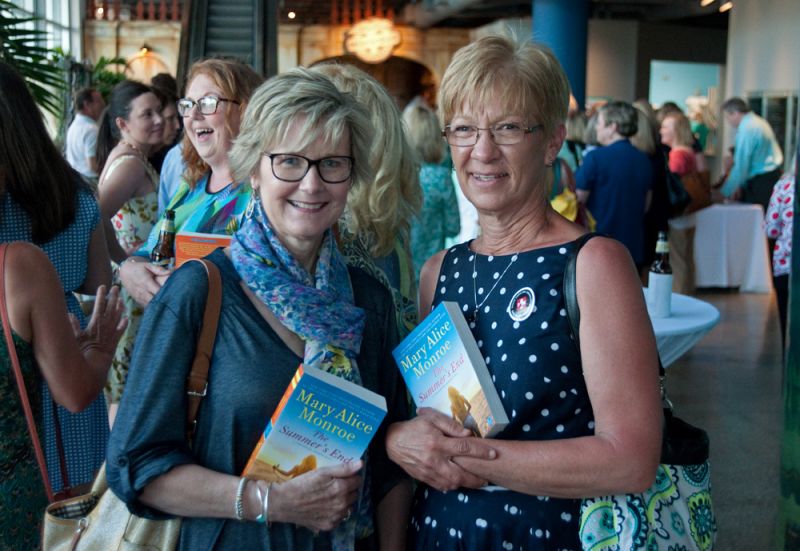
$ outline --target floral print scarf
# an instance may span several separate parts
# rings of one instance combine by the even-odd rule
[[[339,253],[330,229],[324,235],[315,275],[309,274],[278,239],[258,200],[254,200],[248,216],[234,236],[230,247],[232,261],[237,271],[249,288],[275,315],[281,323],[305,341],[304,365],[316,367],[359,384],[361,380],[356,364],[356,357],[360,349],[365,317],[364,311],[353,304],[353,293],[346,264]]]

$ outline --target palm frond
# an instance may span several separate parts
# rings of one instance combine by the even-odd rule
[[[0,58],[17,70],[25,79],[37,103],[56,117],[62,117],[62,100],[61,93],[66,87],[62,68],[51,61],[54,52],[45,46],[49,33],[39,29],[24,27],[30,24],[34,24],[40,19],[21,14],[16,6],[5,0],[0,0]]]

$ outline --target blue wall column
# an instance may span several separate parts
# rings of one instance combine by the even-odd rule
[[[532,35],[534,40],[545,44],[552,49],[564,68],[572,88],[572,92],[582,110],[584,108],[586,91],[586,68],[589,0],[532,0]]]

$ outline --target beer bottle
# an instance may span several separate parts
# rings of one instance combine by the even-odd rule
[[[174,259],[175,253],[175,249],[174,245],[175,239],[175,226],[174,222],[175,214],[174,210],[166,210],[161,226],[157,243],[151,252],[150,257],[151,263],[159,266],[168,267]]]
[[[648,309],[652,317],[657,318],[662,318],[669,317],[671,313],[671,301],[673,274],[671,266],[669,262],[669,245],[666,232],[659,232],[656,247],[656,258],[652,264],[649,272],[648,293]]]

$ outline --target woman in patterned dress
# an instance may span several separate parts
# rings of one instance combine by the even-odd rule
[[[415,419],[390,426],[386,441],[390,457],[422,483],[417,488],[409,532],[411,547],[419,549],[580,549],[579,530],[580,498],[645,490],[653,483],[659,458],[661,410],[655,342],[635,267],[623,245],[602,236],[588,241],[577,263],[577,294],[581,312],[580,351],[571,338],[562,292],[564,266],[584,229],[557,214],[549,205],[550,171],[564,140],[569,92],[567,77],[551,52],[542,47],[497,36],[483,38],[457,51],[443,78],[438,105],[461,189],[479,213],[482,236],[433,255],[421,269],[420,312],[427,313],[442,300],[455,301],[467,318],[511,423],[493,440],[480,440],[446,414],[423,409]]]
[[[221,234],[231,234],[235,232],[250,199],[249,187],[233,179],[229,165],[228,153],[239,130],[240,121],[250,95],[263,79],[248,66],[238,61],[221,59],[210,59],[196,62],[190,69],[187,81],[186,97],[178,101],[178,110],[185,123],[183,155],[187,168],[180,186],[167,208],[175,212],[175,230]],[[156,223],[139,247],[120,265],[120,278],[126,291],[143,309],[162,286],[172,270],[149,264],[149,254],[157,242],[160,223]],[[113,402],[119,402],[127,375],[127,369],[113,369],[108,382]],[[111,417],[117,408],[111,408]]]
[[[0,197],[0,241],[26,241],[34,243],[44,250],[57,272],[62,285],[68,311],[84,326],[86,317],[74,293],[94,294],[99,286],[111,284],[111,268],[98,206],[92,191],[77,172],[72,169],[52,142],[40,112],[23,79],[5,63],[0,62],[0,179],[2,190]],[[105,400],[100,396],[87,408],[76,414],[55,405],[47,385],[42,387],[42,400],[45,449],[51,483],[56,490],[61,490],[65,484],[72,486],[91,482],[104,459],[109,430]],[[59,423],[68,472],[61,473],[55,427],[56,419]]]
[[[127,80],[117,84],[110,94],[108,106],[102,116],[98,138],[98,165],[100,172],[98,187],[98,199],[104,219],[110,220],[112,227],[106,234],[110,255],[115,268],[143,245],[157,218],[157,201],[158,175],[148,159],[152,149],[160,145],[163,135],[162,103],[149,87],[141,83]],[[111,380],[116,380],[120,373],[127,372],[143,309],[124,289],[122,293],[129,325],[119,344],[111,369]],[[107,392],[106,399],[110,405],[120,400],[117,392]]]
[[[124,329],[123,308],[116,286],[107,295],[104,285],[98,289],[93,315],[85,331],[70,326],[66,313],[66,304],[58,275],[45,254],[32,244],[18,242],[7,245],[4,262],[0,267],[3,272],[5,296],[10,327],[38,434],[42,435],[42,380],[49,387],[56,402],[70,411],[77,412],[88,406],[101,391],[118,340]],[[10,354],[6,339],[0,338],[0,488],[0,549],[38,549],[40,544],[40,525],[47,498],[15,378],[12,373]]]
[[[789,277],[791,272],[792,239],[793,231],[793,215],[795,188],[795,175],[791,172],[796,166],[796,158],[790,164],[790,172],[785,173],[777,183],[773,186],[773,190],[765,217],[765,228],[767,237],[775,242],[772,258],[773,274],[773,282],[776,293],[782,336],[782,343],[786,343],[786,334],[788,307]]]
[[[450,163],[446,166],[442,164],[445,152],[437,117],[431,109],[423,105],[417,104],[406,108],[403,113],[403,119],[407,129],[409,141],[418,154],[422,162],[419,173],[420,184],[423,192],[423,206],[411,229],[411,250],[414,263],[415,275],[418,281],[420,268],[428,258],[445,247],[445,240],[458,234],[461,229],[457,195],[451,177]]]

